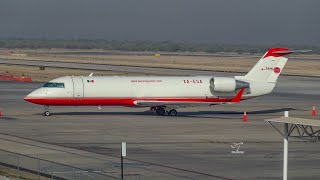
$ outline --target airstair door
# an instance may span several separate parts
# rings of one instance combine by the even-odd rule
[[[84,86],[82,77],[72,77],[73,83],[73,97],[76,98],[83,98],[84,94]]]

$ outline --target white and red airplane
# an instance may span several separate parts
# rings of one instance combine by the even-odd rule
[[[275,86],[278,78],[284,67],[288,59],[282,56],[295,52],[286,48],[270,48],[263,56],[253,68],[245,76],[224,77],[202,76],[186,76],[182,77],[176,76],[144,76],[134,77],[102,76],[98,77],[88,76],[69,76],[57,78],[45,84],[40,88],[32,92],[23,99],[36,104],[44,105],[45,109],[44,116],[50,116],[49,106],[99,106],[126,106],[151,107],[157,114],[162,115],[177,116],[177,108],[200,106],[207,106],[238,103],[243,100],[271,93]]]

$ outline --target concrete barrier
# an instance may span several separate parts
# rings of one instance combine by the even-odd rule
[[[32,78],[29,76],[21,76],[5,75],[0,75],[0,81],[10,81],[25,82],[32,82]]]

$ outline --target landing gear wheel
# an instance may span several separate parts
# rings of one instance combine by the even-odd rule
[[[45,111],[44,114],[44,116],[50,116],[51,115],[50,111]]]
[[[158,115],[164,116],[166,112],[166,110],[164,108],[160,107],[156,108],[155,110]]]
[[[169,111],[168,114],[170,116],[176,116],[177,115],[177,111],[174,109],[173,109]]]
[[[49,110],[49,106],[47,105],[44,106],[44,111],[43,115],[46,116],[50,116],[51,114]]]

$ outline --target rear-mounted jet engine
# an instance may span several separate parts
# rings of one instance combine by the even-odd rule
[[[215,77],[210,79],[210,88],[211,92],[224,92],[226,93],[233,92],[240,89],[245,88],[249,88],[250,86],[250,84],[246,82],[237,80],[233,79],[235,78],[223,77]]]

